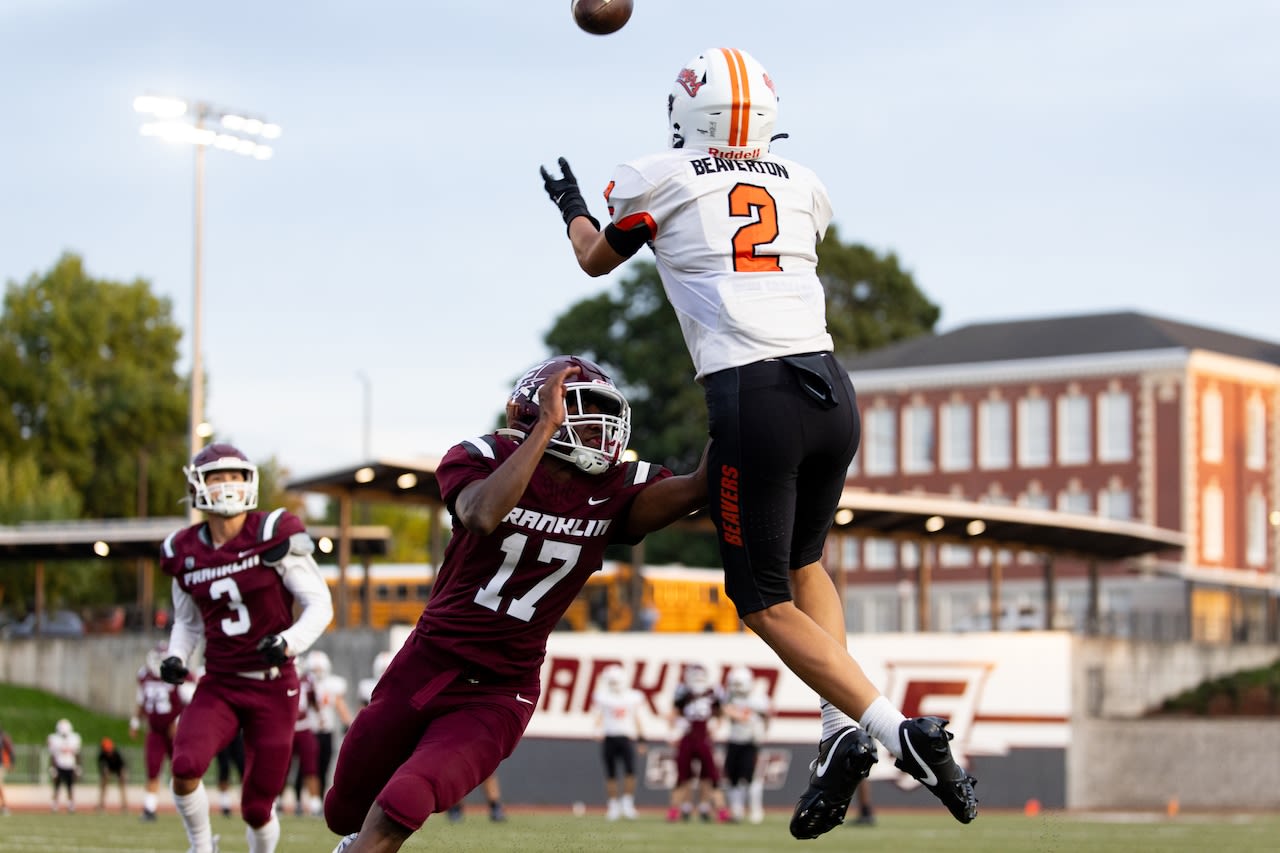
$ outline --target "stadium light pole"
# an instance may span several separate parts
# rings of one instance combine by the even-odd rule
[[[151,118],[140,127],[140,134],[173,143],[192,145],[195,153],[195,163],[191,388],[189,418],[189,459],[196,454],[213,431],[204,416],[204,376],[202,348],[203,248],[205,152],[211,147],[260,160],[271,159],[273,148],[261,140],[273,140],[281,136],[281,127],[238,111],[215,107],[205,102],[167,96],[143,95],[134,98],[134,110]],[[194,522],[198,515],[193,506],[189,514]]]

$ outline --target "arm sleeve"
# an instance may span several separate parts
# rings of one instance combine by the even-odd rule
[[[280,562],[277,568],[285,585],[301,605],[301,612],[292,626],[281,633],[287,644],[290,654],[296,656],[306,651],[323,633],[333,618],[332,599],[327,585],[312,555],[314,546],[308,534],[300,533],[290,538],[291,550]]]
[[[199,610],[191,596],[183,590],[176,579],[172,583],[172,597],[174,608],[174,621],[168,645],[169,656],[176,656],[186,664],[203,635],[203,625]]]

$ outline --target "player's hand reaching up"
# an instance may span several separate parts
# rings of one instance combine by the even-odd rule
[[[581,193],[576,179],[566,159],[561,157],[558,162],[562,175],[559,179],[554,177],[543,167],[539,167],[544,181],[544,188],[553,202],[560,210],[566,226],[575,218],[582,216],[589,219],[598,232],[600,223],[589,213],[589,209]]]
[[[570,366],[551,376],[538,390],[539,421],[547,423],[553,427],[553,432],[563,425],[567,419],[567,413],[565,401],[565,383],[581,372],[576,366]]]

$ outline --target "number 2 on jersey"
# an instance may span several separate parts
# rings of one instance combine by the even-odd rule
[[[548,563],[563,561],[561,567],[542,579],[519,598],[511,599],[506,610],[507,614],[526,622],[533,617],[536,603],[561,580],[570,573],[576,564],[581,548],[576,544],[547,540],[543,543],[537,558],[539,562]],[[504,562],[491,580],[475,594],[474,602],[499,613],[503,600],[501,590],[514,572],[528,541],[528,536],[518,533],[513,533],[502,541],[502,549],[505,554]]]
[[[752,217],[754,221],[744,225],[735,232],[732,241],[734,270],[738,272],[778,272],[782,270],[776,255],[758,254],[759,247],[773,242],[778,237],[777,211],[776,202],[766,188],[757,185],[738,183],[728,193],[730,217]]]

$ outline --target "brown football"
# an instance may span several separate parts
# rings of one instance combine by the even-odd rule
[[[628,22],[633,10],[633,0],[572,0],[571,10],[578,27],[588,33],[599,35],[611,34],[622,28]]]

